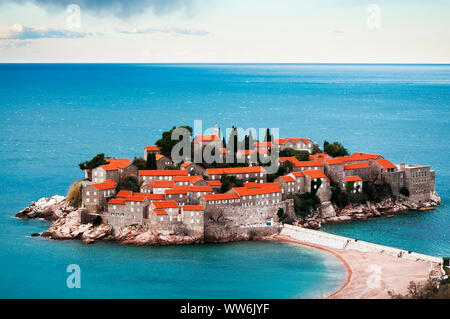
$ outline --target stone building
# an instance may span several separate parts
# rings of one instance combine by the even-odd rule
[[[203,179],[203,176],[174,176],[173,179],[175,186],[208,186],[208,185],[207,181]]]
[[[323,173],[324,169],[324,165],[321,161],[317,160],[313,160],[315,161],[297,161],[293,163],[293,171],[297,172],[301,171],[316,170],[321,170]]]
[[[296,183],[295,179],[291,176],[287,175],[288,176],[281,176],[275,179],[275,182],[279,184],[282,192],[282,198],[283,200],[290,195],[292,195],[297,192],[296,191]]]
[[[206,173],[209,180],[220,180],[223,175],[234,176],[239,179],[246,182],[258,182],[262,183],[266,182],[266,170],[261,166],[252,166],[250,167],[241,167],[223,168],[219,168],[207,169]]]
[[[136,177],[137,173],[137,168],[131,164],[129,159],[118,159],[109,158],[105,159],[109,164],[102,165],[93,169],[91,174],[92,181],[95,183],[100,183],[106,180],[112,180],[118,183],[124,178],[131,175]]]
[[[363,182],[363,180],[358,176],[348,176],[344,178],[344,183],[343,181],[341,189],[347,190],[347,186],[350,185],[351,185],[351,192],[353,193],[362,192]]]
[[[158,170],[164,170],[168,167],[172,167],[174,165],[173,161],[169,158],[159,153],[155,155],[156,162],[156,166]]]
[[[409,197],[413,200],[419,203],[430,200],[432,196],[436,191],[435,186],[435,171],[431,170],[430,166],[420,165],[405,165],[403,162],[400,166],[400,170],[403,174],[403,183],[402,187],[405,187],[409,192]]]
[[[144,160],[147,161],[148,155],[151,154],[155,154],[155,155],[161,151],[161,148],[157,146],[147,146],[145,147],[144,156]]]
[[[184,170],[139,170],[138,175],[139,173],[139,182],[142,183],[148,183],[146,182],[161,180],[172,181],[174,176],[187,176],[188,172]]]
[[[361,177],[363,181],[369,181],[371,176],[371,172],[369,164],[366,162],[360,162],[362,163],[358,163],[348,164],[344,165],[344,178],[350,176],[357,176]]]
[[[305,138],[280,138],[275,140],[274,144],[275,144],[279,146],[279,150],[283,150],[289,148],[296,150],[304,150],[310,152],[308,153],[312,153],[314,143],[311,139]]]
[[[100,183],[88,184],[82,187],[82,207],[87,209],[89,213],[97,213],[105,209],[109,199],[115,196],[117,183],[111,180],[107,180]]]
[[[193,176],[200,176],[205,174],[205,169],[195,163],[188,161],[186,162],[185,162],[180,165],[180,169],[188,171],[188,175]]]
[[[204,227],[205,227],[204,223],[205,217],[204,215],[205,211],[205,207],[201,205],[185,205],[181,207],[181,211],[182,221],[186,228],[190,230],[191,234],[198,237],[203,237],[204,233]]]
[[[330,201],[331,195],[330,181],[326,175],[320,170],[313,170],[309,171],[302,171],[305,176],[304,183],[305,181],[304,191],[310,193],[315,191],[321,202],[325,202]]]

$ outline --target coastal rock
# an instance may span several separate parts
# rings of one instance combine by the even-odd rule
[[[76,210],[68,204],[65,200],[64,196],[55,195],[48,198],[40,198],[37,202],[33,202],[27,207],[22,210],[16,214],[16,217],[21,218],[27,218],[31,219],[36,218],[43,218],[50,221],[55,221],[65,216],[69,212]]]
[[[352,220],[353,218],[350,216],[335,216],[337,217],[333,217],[327,218],[328,223],[329,222],[347,222]]]

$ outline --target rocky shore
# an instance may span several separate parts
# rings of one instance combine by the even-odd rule
[[[430,201],[421,203],[417,203],[406,198],[400,198],[396,199],[390,198],[386,198],[378,203],[367,202],[363,204],[350,204],[340,209],[334,203],[333,206],[337,216],[331,217],[323,218],[320,209],[305,218],[300,218],[293,222],[293,225],[299,226],[311,229],[320,229],[323,224],[334,222],[347,222],[357,220],[365,220],[378,217],[385,216],[389,218],[395,217],[395,214],[405,213],[409,211],[426,210],[431,210],[442,203],[438,194],[434,193]]]
[[[63,196],[56,195],[49,198],[42,198],[36,202],[32,202],[28,207],[17,213],[15,217],[27,219],[40,218],[53,222],[49,229],[43,232],[40,236],[58,240],[69,240],[78,239],[87,244],[100,240],[107,240],[123,244],[158,246],[159,245],[179,245],[204,243],[203,239],[193,236],[176,234],[165,231],[156,233],[138,226],[130,226],[122,228],[116,234],[112,235],[112,226],[105,224],[92,222],[82,224],[80,217],[80,211],[68,204]],[[420,205],[405,198],[397,199],[387,198],[378,203],[352,204],[340,209],[333,204],[336,216],[323,219],[320,209],[305,218],[298,218],[291,224],[312,229],[320,229],[323,224],[334,222],[347,222],[355,220],[365,220],[383,216],[392,217],[397,214],[415,210],[429,210],[442,203],[438,194],[434,194],[431,200]],[[257,238],[247,234],[232,235],[219,233],[213,238],[208,238],[206,242],[223,242],[266,239],[271,239],[265,237]],[[40,234],[30,234],[35,237]]]

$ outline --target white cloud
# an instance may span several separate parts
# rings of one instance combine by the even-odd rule
[[[139,34],[162,33],[175,34],[182,35],[187,35],[202,36],[211,35],[213,34],[209,32],[204,30],[189,29],[175,28],[147,28],[143,29],[133,28],[134,29],[126,30],[118,29],[117,31],[122,34],[130,35],[135,34]]]
[[[15,24],[11,26],[0,26],[0,40],[9,40],[14,39],[23,40],[30,39],[53,38],[82,38],[93,34],[89,33],[77,32],[63,29],[45,28],[36,28],[24,26],[20,24]]]

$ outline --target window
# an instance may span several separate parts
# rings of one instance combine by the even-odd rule
[[[113,209],[116,210],[116,206],[114,205],[113,204]]]
[[[88,198],[85,200],[88,202],[91,200]]]
[[[89,190],[87,193],[86,191],[86,195],[89,196],[90,194]]]

